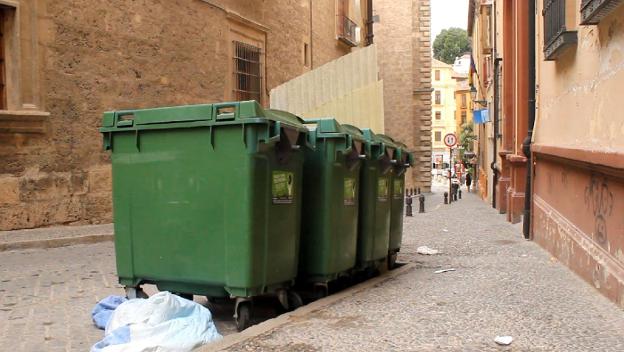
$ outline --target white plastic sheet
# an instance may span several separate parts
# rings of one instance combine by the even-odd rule
[[[199,304],[172,294],[168,292],[160,292],[147,299],[133,299],[123,303],[116,308],[105,330],[105,338],[92,347],[91,352],[149,352],[189,351],[201,345],[221,339],[221,335],[217,332],[210,311]]]

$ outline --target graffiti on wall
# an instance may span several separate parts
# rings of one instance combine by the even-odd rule
[[[607,245],[607,218],[611,215],[613,210],[614,198],[612,192],[610,192],[608,183],[606,177],[598,177],[593,174],[585,190],[585,194],[584,198],[586,207],[593,213],[594,219],[594,236],[593,236],[597,243],[604,247]]]

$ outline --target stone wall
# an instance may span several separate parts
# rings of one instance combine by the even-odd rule
[[[414,33],[413,38],[414,45],[413,68],[414,96],[413,101],[416,136],[416,140],[415,149],[417,153],[417,164],[415,168],[414,179],[415,186],[421,188],[421,191],[426,192],[430,191],[431,185],[431,77],[431,36],[430,32],[431,22],[431,13],[430,0],[413,0],[414,13],[413,22]]]
[[[124,109],[221,101],[231,99],[230,72],[232,28],[237,27],[237,35],[261,38],[265,53],[265,96],[271,88],[308,70],[304,64],[303,47],[310,37],[310,2],[278,0],[252,4],[245,0],[220,1],[178,0],[101,1],[87,0],[20,0],[20,22],[31,24],[37,33],[31,37],[22,36],[22,52],[32,56],[21,58],[22,79],[28,73],[41,76],[39,107],[28,103],[26,93],[15,114],[0,114],[0,230],[38,227],[56,224],[100,223],[112,221],[110,156],[103,149],[98,129],[103,111]],[[314,65],[334,59],[349,52],[350,48],[335,40],[335,1],[314,1],[313,10],[314,39],[312,53]],[[20,85],[8,86],[8,91]]]
[[[384,83],[384,96],[385,132],[394,138],[404,142],[416,153],[416,166],[408,171],[407,187],[420,187],[422,192],[429,192],[431,184],[431,76],[430,8],[429,0],[376,0],[373,11],[381,20],[374,27],[375,41],[378,45],[380,73]]]

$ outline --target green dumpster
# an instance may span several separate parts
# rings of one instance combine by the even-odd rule
[[[403,221],[404,202],[405,194],[405,172],[413,163],[413,154],[409,152],[407,146],[404,144],[393,140],[391,137],[383,135],[376,135],[383,140],[385,144],[394,148],[394,154],[391,158],[392,162],[392,166],[390,170],[391,198],[391,208],[389,237],[388,260],[388,268],[391,269],[395,267],[396,259],[402,243]]]
[[[391,204],[390,195],[391,167],[394,150],[393,146],[388,145],[385,140],[379,137],[369,129],[362,129],[365,140],[366,157],[361,168],[360,178],[360,204],[357,257],[357,268],[360,270],[373,271],[380,268],[385,262],[388,254]]]
[[[302,120],[291,114],[275,111],[265,111],[253,101],[108,112],[104,114],[102,129],[105,149],[112,151],[113,193],[116,259],[119,282],[125,286],[129,297],[140,293],[140,284],[149,283],[157,285],[159,289],[189,295],[236,298],[235,316],[241,330],[249,324],[251,297],[275,292],[284,306],[300,304],[300,298],[290,289],[297,274],[299,253],[303,151],[299,147],[306,144],[307,132]]]
[[[341,125],[334,119],[318,119],[314,120],[306,120],[306,124],[316,124],[310,131],[308,137],[313,148],[307,149],[305,153],[304,170],[303,206],[299,279],[305,284],[312,284],[317,297],[327,295],[327,284],[342,275],[347,276],[355,266],[358,222],[360,168],[364,139],[361,131],[355,127],[347,125]]]

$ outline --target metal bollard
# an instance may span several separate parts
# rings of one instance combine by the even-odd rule
[[[417,194],[421,194],[421,190],[419,186],[417,189]]]
[[[459,190],[458,191],[458,198],[461,199],[462,199],[462,193],[461,189]]]
[[[406,216],[411,217],[413,216],[413,212],[412,205],[413,201],[412,199],[411,192],[408,190],[406,198]]]
[[[423,194],[420,194],[419,197],[419,213],[425,213],[425,198]]]
[[[448,193],[449,192],[444,192],[444,204],[449,204]]]

